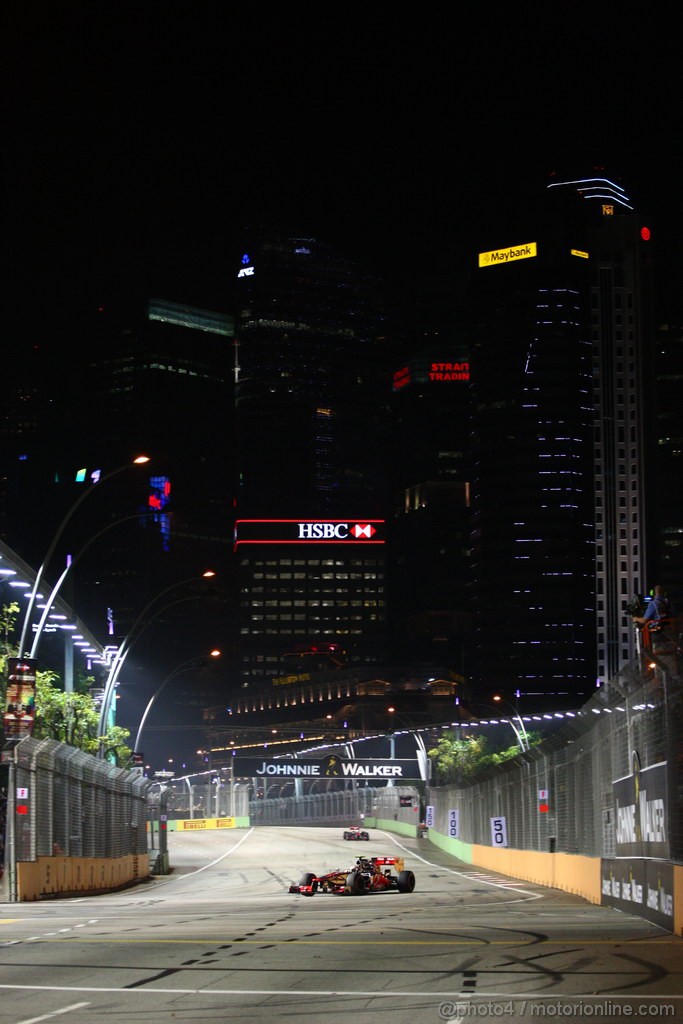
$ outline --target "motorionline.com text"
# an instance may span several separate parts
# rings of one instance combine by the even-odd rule
[[[665,1018],[675,1019],[677,1011],[675,1004],[658,1001],[626,1002],[615,1002],[609,999],[592,1001],[578,1000],[559,1001],[553,1000],[516,999],[497,1002],[445,1001],[439,1005],[438,1014],[440,1019],[446,1021],[462,1020],[468,1017],[510,1017],[528,1015],[532,1017],[545,1018],[601,1018],[609,1020],[624,1018]]]

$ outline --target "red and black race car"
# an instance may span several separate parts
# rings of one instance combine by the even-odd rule
[[[369,841],[369,833],[361,828],[360,826],[351,826],[343,831],[343,840],[360,840]]]
[[[412,893],[415,887],[415,877],[412,871],[404,869],[404,859],[399,857],[376,857],[368,858],[360,857],[352,868],[334,870],[324,874],[305,873],[299,883],[290,885],[289,892],[313,897],[317,892],[340,895],[361,895],[378,892],[395,891],[402,893]]]

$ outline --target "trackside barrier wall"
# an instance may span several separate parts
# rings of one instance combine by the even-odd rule
[[[640,915],[679,935],[683,935],[683,693],[677,648],[673,657],[648,653],[648,665],[641,671],[638,665],[626,669],[542,744],[467,781],[432,780],[424,801],[431,810],[429,838],[436,846],[466,863],[581,895],[589,901]],[[251,824],[308,824],[333,825],[357,823],[363,814],[366,825],[409,835],[416,834],[414,809],[401,806],[400,797],[411,791],[400,786],[251,801]]]
[[[244,827],[249,825],[249,800],[247,788],[242,782],[236,782],[220,772],[205,771],[200,773],[166,780],[164,784],[164,790],[166,797],[166,809],[171,829],[171,820],[187,819],[195,822],[201,820],[209,821],[230,818],[240,823],[234,827]]]
[[[317,825],[343,827],[363,823],[377,827],[385,827],[379,823],[386,818],[386,827],[391,826],[393,831],[412,836],[416,835],[420,804],[419,794],[413,786],[399,786],[382,788],[361,786],[350,780],[347,785],[359,787],[305,795],[293,798],[287,797],[252,799],[249,804],[249,817],[252,825]],[[402,807],[400,797],[405,799]]]
[[[683,705],[681,680],[676,663],[654,658],[655,668],[645,675],[626,671],[608,688],[600,691],[552,739],[479,776],[476,781],[429,787],[426,803],[434,808],[429,837],[437,846],[466,862],[581,895],[590,900],[643,916],[678,934],[683,934]]]
[[[117,889],[150,876],[147,836],[148,793],[152,783],[138,774],[124,770],[58,741],[25,738],[14,749],[14,790],[16,794],[14,842],[14,857],[16,868],[16,897],[18,901],[28,901],[79,893],[83,894]]]

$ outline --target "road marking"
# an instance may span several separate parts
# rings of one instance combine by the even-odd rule
[[[382,832],[384,836],[389,839],[409,856],[415,858],[430,867],[445,871],[471,881],[474,877],[476,881],[499,888],[504,888],[509,886],[527,884],[522,881],[509,880],[499,877],[481,875],[473,871],[469,872],[458,871],[441,865],[437,865],[402,845],[393,834]],[[527,900],[544,898],[545,893],[536,893],[523,889],[514,890],[524,894],[526,900],[513,902],[523,902]]]
[[[48,1020],[56,1016],[86,1007],[91,1004],[87,1002],[73,1004],[72,1005],[59,1010],[53,1011],[47,1014],[17,1022],[17,1024],[37,1024],[42,1021]]]
[[[622,937],[604,940],[594,940],[590,937],[572,936],[566,938],[520,941],[519,934],[525,931],[521,928],[510,928],[510,937],[502,940],[489,940],[473,937],[466,939],[424,940],[382,940],[368,939],[336,940],[324,939],[306,940],[293,937],[282,939],[264,938],[256,939],[244,939],[240,937],[191,939],[187,938],[166,939],[147,937],[141,937],[120,939],[104,937],[68,938],[46,938],[35,936],[26,939],[0,941],[0,947],[18,944],[22,942],[68,943],[83,942],[89,944],[199,945],[232,944],[241,946],[250,945],[309,945],[317,947],[346,946],[350,947],[379,946],[406,947],[420,946],[441,947],[478,945],[495,946],[508,946],[512,944],[517,948],[536,947],[547,945],[574,947],[579,944],[589,946],[622,946],[680,945],[680,938],[664,939],[658,936],[631,939]],[[467,926],[471,930],[491,930],[486,926]],[[8,986],[0,985],[0,989]]]
[[[0,989],[29,991],[110,993],[157,996],[164,993],[173,996],[183,995],[220,996],[290,996],[297,999],[303,996],[319,997],[372,998],[380,999],[414,997],[433,999],[463,999],[472,1000],[472,992],[450,991],[445,992],[401,990],[394,991],[340,990],[325,990],[281,989],[275,990],[251,989],[139,988],[46,986],[0,985]],[[683,999],[683,995],[654,995],[649,993],[624,995],[611,993],[598,997],[593,993],[525,993],[477,992],[476,1000],[488,999],[497,1001],[562,1000],[573,1003],[582,1000],[590,999],[594,1003],[600,999],[642,1002],[666,1002]],[[22,1021],[17,1024],[34,1024],[29,1021]],[[48,1019],[42,1016],[33,1021]]]
[[[185,874],[166,879],[156,882],[154,886],[154,891],[167,884],[191,877],[214,866],[237,851],[242,844],[252,835],[255,829],[252,826],[247,833],[229,850],[213,861],[204,865],[200,868],[185,873]]]

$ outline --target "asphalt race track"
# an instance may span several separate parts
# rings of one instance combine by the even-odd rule
[[[68,1024],[210,1024],[214,1022],[362,1024],[383,1021],[399,1024],[493,1018],[518,1022],[547,1018],[621,1020],[628,1016],[683,1021],[683,941],[640,918],[590,904],[574,895],[482,872],[452,859],[425,840],[407,839],[371,829],[369,843],[344,842],[342,829],[265,828],[169,834],[171,873],[113,895],[0,905],[0,1024],[36,1024],[47,1020]],[[416,891],[344,896],[317,894],[310,898],[287,891],[305,873],[351,867],[360,856],[400,855],[416,877]]]

